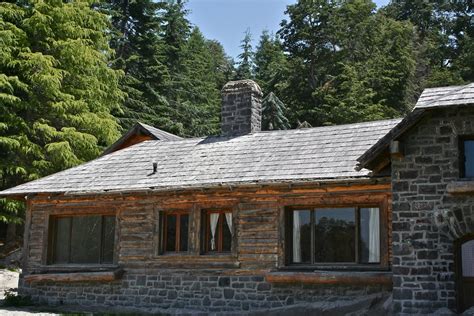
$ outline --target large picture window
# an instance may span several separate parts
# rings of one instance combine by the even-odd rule
[[[203,228],[204,234],[203,251],[207,253],[215,253],[230,252],[232,247],[233,226],[232,221],[232,215],[231,211],[212,210],[210,211],[204,211],[203,214],[204,223]]]
[[[347,208],[320,208],[294,209],[289,211],[287,219],[288,239],[287,245],[289,264],[315,264],[338,263],[380,263],[380,213],[379,208],[345,207]]]
[[[115,216],[107,216],[96,215],[92,216],[78,216],[52,217],[50,222],[49,261],[50,264],[68,264],[72,263],[83,264],[104,264],[113,263],[115,231]]]
[[[177,212],[162,212],[161,218],[162,220],[162,247],[161,252],[184,252],[188,251],[189,213]]]

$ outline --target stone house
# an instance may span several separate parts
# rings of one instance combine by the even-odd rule
[[[253,81],[229,82],[222,91],[222,136],[186,139],[150,135],[152,127],[137,126],[102,156],[90,162],[2,192],[1,196],[25,200],[27,205],[24,241],[24,264],[19,286],[22,293],[42,303],[105,306],[124,306],[157,311],[223,312],[261,311],[335,300],[353,301],[377,292],[381,298],[393,294],[392,308],[395,313],[430,313],[444,307],[460,312],[473,305],[474,275],[474,181],[474,126],[473,122],[474,84],[425,90],[413,111],[403,119],[281,131],[260,132],[262,92]]]

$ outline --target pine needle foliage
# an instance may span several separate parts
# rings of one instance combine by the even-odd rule
[[[114,141],[119,135],[119,126],[111,111],[118,108],[124,96],[119,87],[121,72],[110,69],[109,62],[113,52],[109,47],[107,34],[108,22],[105,16],[91,8],[91,1],[77,1],[67,2],[47,0],[0,2],[0,190],[70,167],[97,157],[103,148]],[[19,204],[0,200],[0,221],[18,221],[22,211]]]

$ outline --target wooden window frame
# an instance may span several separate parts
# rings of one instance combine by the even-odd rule
[[[228,213],[233,214],[232,210],[228,209],[204,209],[201,213],[201,218],[205,219],[202,222],[202,253],[207,255],[220,254],[231,254],[233,249],[234,241],[234,232],[232,232],[231,247],[229,251],[222,251],[223,243],[223,235],[224,221],[226,221],[225,214]],[[212,252],[209,248],[210,224],[210,214],[217,213],[224,215],[219,217],[218,226],[219,238],[216,237],[217,241],[217,250]],[[233,229],[234,231],[234,225],[232,225]]]
[[[383,222],[387,220],[386,215],[387,210],[384,203],[355,203],[353,204],[335,204],[313,205],[307,205],[289,206],[285,208],[285,243],[285,264],[284,268],[292,270],[339,270],[384,270],[388,269],[388,247],[386,244],[386,236],[388,233],[388,228]],[[314,212],[318,209],[335,209],[338,208],[354,208],[355,220],[355,262],[315,262],[314,253],[315,240],[314,227]],[[360,263],[360,254],[361,250],[360,237],[360,208],[379,208],[379,214],[380,250],[380,261],[376,263]],[[310,211],[311,221],[311,263],[292,263],[293,246],[292,242],[293,238],[291,225],[293,211],[304,210]]]
[[[189,252],[190,244],[190,231],[189,233],[190,227],[191,214],[189,211],[179,210],[171,210],[167,211],[159,211],[160,231],[160,244],[159,255],[170,254],[184,254]],[[176,221],[175,244],[175,251],[166,251],[167,237],[167,215],[176,215]],[[184,215],[188,216],[188,245],[187,250],[183,251],[180,250],[181,242],[181,216]]]
[[[69,214],[59,215],[50,215],[48,221],[49,221],[48,230],[47,254],[46,263],[48,265],[73,265],[77,264],[84,265],[110,265],[115,263],[116,251],[116,237],[115,239],[117,228],[116,215],[107,213],[103,214],[81,214],[73,215]],[[99,244],[99,263],[79,263],[71,261],[72,233],[73,228],[72,221],[73,217],[87,217],[90,216],[100,216],[101,220],[101,228]],[[57,242],[56,238],[57,228],[57,218],[68,218],[70,227],[69,232],[68,259],[66,263],[54,263],[55,247]],[[103,262],[104,246],[104,239],[105,235],[104,228],[105,223],[104,218],[107,217],[114,217],[114,230],[113,257],[112,262]]]
[[[474,135],[464,135],[458,137],[459,158],[459,166],[460,178],[465,179],[474,179],[474,177],[467,177],[466,174],[465,161],[466,157],[465,152],[465,141],[474,141]]]

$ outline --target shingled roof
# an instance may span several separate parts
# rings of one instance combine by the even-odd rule
[[[425,89],[419,98],[413,110],[391,130],[379,140],[362,155],[357,158],[358,164],[357,168],[373,168],[374,161],[387,150],[391,141],[396,139],[417,123],[424,115],[429,110],[451,106],[466,106],[474,105],[474,83],[470,83],[462,86],[452,86],[432,88]]]
[[[368,170],[355,171],[356,159],[401,120],[384,120],[364,123],[281,131],[258,132],[237,137],[215,137],[184,139],[166,142],[158,141],[146,141],[101,157],[79,166],[0,192],[1,196],[20,196],[32,193],[99,192],[113,191],[158,190],[213,186],[224,184],[234,184],[315,181],[323,181],[331,179],[344,179],[363,178],[368,176]],[[156,161],[158,170],[153,174],[153,165]]]
[[[440,107],[453,105],[457,105],[474,104],[474,82],[469,84],[460,86],[451,86],[445,87],[429,88],[425,89],[419,98],[415,106],[415,109]]]

